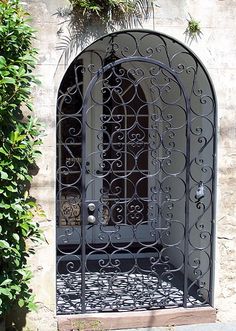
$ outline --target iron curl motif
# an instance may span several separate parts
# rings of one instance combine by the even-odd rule
[[[102,38],[85,49],[71,64],[60,86],[57,106],[57,272],[58,314],[112,311],[124,311],[170,307],[191,307],[212,304],[212,278],[214,226],[216,105],[213,88],[205,69],[193,53],[176,40],[155,32],[134,30],[113,33]],[[95,222],[89,223],[88,215],[93,215]],[[95,208],[91,211],[87,206],[92,203]]]

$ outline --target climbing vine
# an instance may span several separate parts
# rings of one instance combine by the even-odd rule
[[[20,5],[18,0],[0,0],[0,316],[8,312],[16,301],[20,307],[24,306],[31,310],[35,308],[34,297],[31,292],[29,286],[32,274],[27,264],[27,258],[35,252],[30,243],[41,240],[41,234],[37,223],[34,218],[38,211],[36,203],[29,193],[29,189],[32,178],[31,171],[36,159],[40,153],[37,148],[41,143],[42,130],[40,124],[31,115],[24,117],[23,108],[28,108],[28,113],[32,113],[32,105],[30,101],[31,87],[37,82],[32,72],[36,64],[36,51],[31,44],[34,32],[28,23],[28,15]]]

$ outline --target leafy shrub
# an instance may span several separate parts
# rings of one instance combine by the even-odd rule
[[[37,211],[36,203],[29,194],[29,188],[32,178],[30,170],[40,152],[36,149],[41,142],[41,127],[32,116],[24,117],[22,108],[33,109],[30,101],[31,85],[37,82],[32,73],[36,63],[36,50],[32,48],[31,41],[34,36],[34,32],[28,23],[27,15],[19,4],[19,0],[0,0],[0,7],[0,316],[8,312],[14,303],[18,302],[20,308],[24,306],[31,310],[35,308],[34,298],[29,288],[29,284],[32,274],[27,265],[27,258],[35,251],[30,245],[30,241],[38,241],[41,236],[38,224],[34,220],[34,216]]]

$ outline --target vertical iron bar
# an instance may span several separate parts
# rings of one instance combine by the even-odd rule
[[[82,158],[81,185],[82,207],[81,230],[81,313],[85,313],[86,311],[85,296],[85,274],[86,268],[85,270],[86,256],[86,239],[85,241],[86,235],[86,181],[86,115],[87,103],[88,97],[86,92],[81,111],[82,117]]]
[[[62,154],[61,151],[62,146],[61,141],[62,134],[61,133],[61,120],[62,116],[60,111],[58,115],[59,116],[59,120],[58,121],[59,125],[58,129],[59,133],[58,132],[58,137],[56,137],[56,143],[58,139],[57,150],[58,148],[58,161],[57,159],[58,165],[58,169],[60,169],[61,169]],[[61,174],[61,170],[59,172],[59,191],[58,189],[59,194],[57,198],[57,193],[56,196],[56,201],[59,196],[59,203],[58,201],[59,206],[56,207],[59,208],[59,215],[58,226],[61,226],[61,196],[62,184],[61,180],[62,178]],[[56,177],[57,179],[57,175],[56,173]],[[59,137],[59,140],[58,138]]]
[[[184,286],[183,301],[183,305],[186,309],[187,307],[188,285],[188,265],[189,245],[189,213],[190,191],[190,161],[191,163],[190,156],[190,134],[191,116],[190,101],[190,97],[186,98],[186,96],[184,95],[186,107],[187,124],[186,131],[186,192],[185,213],[185,237],[184,258]]]
[[[212,83],[210,79],[209,78],[210,82],[213,96],[214,96],[215,104],[213,116],[214,125],[213,148],[213,166],[212,189],[212,224],[211,241],[210,264],[210,280],[209,289],[210,293],[209,298],[209,303],[213,308],[214,306],[214,296],[215,274],[215,267],[216,245],[216,213],[217,189],[217,138],[218,126],[217,105],[217,101],[214,88]]]
[[[58,268],[57,263],[58,265],[58,257],[57,259],[58,251],[58,245],[57,241],[58,233],[58,227],[62,226],[61,221],[61,198],[62,186],[62,182],[61,169],[57,175],[57,170],[62,168],[61,167],[62,158],[61,153],[61,146],[62,148],[61,139],[62,136],[61,131],[61,117],[62,119],[61,110],[61,106],[59,110],[59,106],[57,104],[56,115],[56,124],[57,122],[56,129],[56,174],[55,172],[56,180],[56,192],[54,193],[56,204],[56,220],[58,215],[58,224],[56,224],[56,251],[54,257],[55,255],[56,267],[56,311],[58,308],[57,294],[58,286],[58,276],[59,278]],[[59,177],[59,179],[56,178]]]
[[[124,217],[125,225],[128,225],[127,212],[127,205],[128,197],[127,180],[127,176],[128,172],[127,167],[127,134],[128,122],[127,113],[127,109],[125,106],[125,113],[124,111],[125,116],[124,123],[124,130],[125,134],[124,149],[125,153],[124,158],[124,177],[125,181],[124,196],[125,203],[124,204]]]

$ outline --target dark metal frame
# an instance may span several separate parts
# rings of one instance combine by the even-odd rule
[[[214,88],[206,70],[199,60],[188,48],[171,37],[151,31],[128,30],[110,34],[101,38],[86,49],[74,60],[63,80],[58,97],[58,110],[57,141],[58,147],[57,180],[57,209],[58,225],[57,229],[58,267],[57,277],[58,287],[58,314],[73,313],[83,313],[93,311],[111,311],[159,308],[173,306],[193,307],[213,304],[214,262],[216,166],[217,109]],[[171,85],[172,76],[182,95],[178,101],[172,104],[167,100],[166,105],[184,108],[186,122],[184,127],[186,138],[181,147],[187,151],[184,155],[185,162],[184,169],[180,175],[176,171],[169,175],[171,181],[179,177],[184,184],[184,199],[185,217],[179,222],[183,224],[183,242],[178,244],[163,242],[162,235],[173,236],[170,223],[174,224],[174,215],[166,218],[169,229],[163,228],[156,230],[158,237],[152,244],[160,256],[159,271],[152,271],[150,259],[156,259],[156,253],[151,256],[147,255],[145,263],[149,263],[150,271],[142,274],[136,260],[136,271],[131,275],[121,269],[118,274],[104,275],[105,270],[100,262],[100,268],[88,267],[88,248],[93,252],[102,253],[97,243],[92,245],[87,236],[88,232],[97,228],[102,234],[106,233],[106,227],[102,222],[102,213],[95,224],[88,225],[88,213],[87,184],[86,179],[89,173],[97,185],[105,175],[91,173],[88,166],[88,159],[95,151],[89,152],[86,147],[88,137],[95,129],[89,127],[88,119],[89,103],[96,109],[98,102],[93,99],[92,94],[98,82],[107,83],[106,75],[112,73],[118,81],[125,80],[123,67],[129,68],[129,63],[137,70],[142,70],[143,63],[150,70],[160,70],[161,74],[166,80],[168,89],[178,93]],[[166,194],[163,205],[168,204],[170,210],[178,208],[178,199],[174,199],[172,195],[178,189],[170,184],[169,188],[160,188],[157,194]],[[127,289],[133,286],[132,276],[143,278],[140,287],[144,297],[137,301],[135,294],[131,294],[135,300],[127,299]],[[164,110],[160,108],[160,117],[164,125],[171,125],[165,131],[176,136],[182,129],[176,128],[172,115],[168,115],[170,119],[164,121]],[[127,278],[127,287],[120,295],[110,282],[119,282],[125,274]],[[170,272],[174,260],[179,258],[173,250],[179,249],[184,256],[182,267]],[[171,153],[175,148],[164,148],[169,138],[164,135],[160,137],[163,151],[170,152],[167,162],[182,162],[172,159]],[[90,54],[96,54],[99,64],[94,63],[84,67],[82,60]],[[80,206],[81,210],[78,223],[70,225],[69,219],[74,213],[73,208]],[[81,99],[81,108],[73,113],[73,105],[68,112],[63,110],[72,103],[75,97]],[[156,292],[160,292],[162,297],[149,293],[148,286],[153,287],[153,273],[160,283],[156,288]],[[80,180],[71,185],[68,180],[77,166]],[[106,234],[109,242],[105,249],[107,255],[112,259],[112,236]],[[60,192],[71,189],[80,191],[80,199],[76,195],[68,197]],[[83,76],[89,73],[91,79],[84,90],[84,96],[81,90]],[[68,130],[62,123],[67,120],[72,122],[79,119],[79,135],[78,128],[72,125]],[[74,144],[81,144],[80,156],[69,147]],[[109,283],[107,290],[110,294],[105,295],[98,289]],[[97,275],[94,279],[96,286],[88,282],[90,275]],[[72,161],[63,160],[63,153],[72,156]],[[104,205],[103,198],[98,198],[96,206]],[[163,173],[169,173],[164,170],[162,160],[159,165]],[[65,140],[61,135],[63,130],[68,132]],[[114,93],[114,86],[109,86],[109,93]],[[139,243],[139,253],[146,246]],[[123,36],[125,46],[118,45]],[[176,138],[172,146],[179,142],[183,138]],[[148,87],[155,87],[161,93],[155,82]],[[133,77],[133,86],[140,84]],[[132,224],[134,236],[137,226]],[[168,254],[164,252],[172,247],[172,252]],[[102,43],[105,49],[97,51]],[[89,286],[94,288],[94,293],[88,290]],[[153,43],[152,45],[145,42],[145,38]],[[135,125],[137,126],[138,117],[136,113]],[[137,163],[138,154],[133,155]],[[121,228],[113,219],[114,225]],[[76,258],[79,265],[76,271]],[[157,206],[162,211],[165,207]],[[66,224],[61,224],[62,217]],[[169,276],[169,281],[162,280]],[[177,278],[180,286],[175,284]],[[155,77],[156,71],[149,81]],[[67,208],[69,215],[63,210]],[[99,260],[104,262],[104,256]],[[178,299],[174,299],[176,292]],[[61,177],[66,178],[64,183]],[[78,137],[82,142],[78,143]],[[169,285],[170,291],[166,291]],[[114,266],[110,260],[110,265]],[[114,105],[111,112],[115,109]]]

